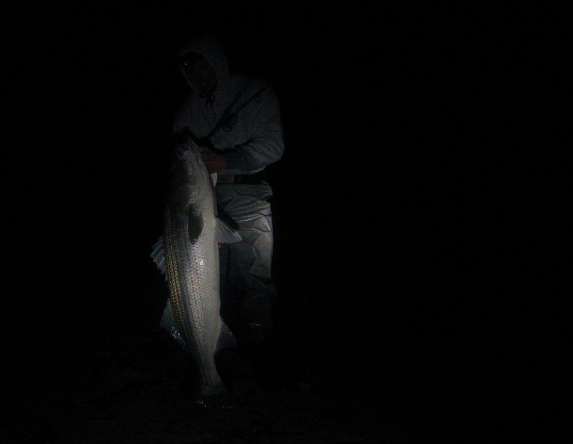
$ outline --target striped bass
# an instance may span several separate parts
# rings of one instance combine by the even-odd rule
[[[169,290],[169,298],[160,324],[191,354],[199,376],[199,384],[195,391],[194,402],[203,407],[216,409],[233,407],[233,401],[218,372],[215,363],[215,354],[221,349],[235,345],[235,338],[220,317],[219,273],[219,260],[218,243],[238,242],[242,237],[216,216],[214,185],[201,156],[201,151],[188,132],[177,137],[175,149],[175,159],[169,174],[169,186],[162,238],[155,244],[151,255],[161,271],[166,274]]]

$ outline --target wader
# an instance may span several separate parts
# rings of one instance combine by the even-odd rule
[[[221,245],[220,251],[221,297],[221,314],[226,323],[239,337],[243,335],[257,336],[257,331],[262,337],[273,325],[271,310],[277,292],[271,278],[271,266],[273,250],[273,236],[271,206],[268,201],[272,195],[272,188],[265,182],[251,183],[237,183],[243,175],[233,177],[233,183],[225,183],[224,176],[217,184],[216,189],[218,213],[223,220],[231,220],[231,224],[243,238],[241,242]]]

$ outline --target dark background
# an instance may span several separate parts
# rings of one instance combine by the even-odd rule
[[[89,336],[92,325],[127,323],[146,330],[157,326],[165,300],[164,285],[148,254],[161,231],[171,120],[187,90],[173,58],[179,41],[190,34],[204,31],[216,34],[228,56],[231,70],[261,76],[268,81],[285,72],[274,87],[281,103],[286,149],[282,160],[269,168],[276,236],[275,273],[280,296],[276,319],[282,337],[307,337],[300,347],[322,347],[331,357],[359,356],[374,368],[384,361],[384,347],[406,350],[414,367],[421,360],[458,375],[476,392],[491,389],[491,404],[501,392],[517,404],[555,406],[571,382],[565,375],[562,347],[571,303],[557,297],[560,279],[568,275],[572,262],[558,258],[568,242],[563,233],[567,205],[559,191],[565,184],[558,172],[567,154],[557,135],[565,121],[563,87],[565,61],[572,55],[563,43],[571,17],[566,11],[524,3],[516,10],[472,6],[371,8],[353,5],[306,9],[274,2],[189,3],[180,7],[141,5],[129,9],[98,6],[20,10],[6,16],[7,132],[15,135],[5,146],[5,216],[12,224],[4,234],[4,254],[10,274],[4,280],[9,349],[14,353],[70,333]]]

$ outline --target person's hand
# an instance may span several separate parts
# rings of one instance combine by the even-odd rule
[[[227,168],[226,167],[226,160],[224,155],[215,153],[214,151],[210,149],[205,147],[201,147],[201,154],[204,161],[207,167],[209,174],[212,174]]]

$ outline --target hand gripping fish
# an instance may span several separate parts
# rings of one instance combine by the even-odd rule
[[[193,400],[200,406],[216,409],[232,408],[234,403],[217,370],[215,363],[215,355],[219,350],[235,345],[235,338],[220,317],[219,273],[219,262],[218,243],[229,243],[241,241],[241,236],[216,217],[214,185],[201,156],[200,150],[189,133],[183,133],[178,138],[175,148],[175,160],[169,173],[169,189],[162,238],[155,244],[151,255],[158,267],[166,276],[169,289],[169,297],[160,325],[171,334],[192,356],[197,368],[200,381]]]

